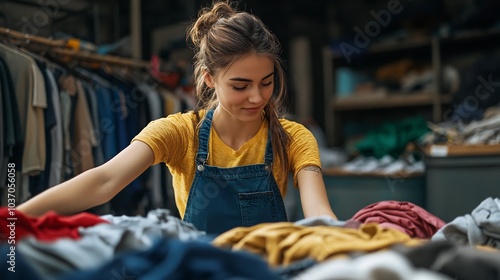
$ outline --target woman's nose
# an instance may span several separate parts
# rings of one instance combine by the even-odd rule
[[[248,97],[249,102],[254,103],[259,103],[262,99],[261,89],[258,87],[256,87],[256,88],[250,91],[249,99]]]

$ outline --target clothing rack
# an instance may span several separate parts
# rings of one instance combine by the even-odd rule
[[[68,48],[68,41],[65,39],[55,39],[36,36],[12,30],[4,27],[0,27],[0,35],[9,38],[18,40],[17,44],[28,45],[35,43],[46,46],[50,48],[49,52],[58,57],[64,56],[73,58],[76,60],[81,60],[91,62],[99,62],[108,64],[112,64],[134,68],[145,69],[150,69],[150,63],[146,61],[128,59],[117,56],[107,55],[103,55],[81,51],[75,50]]]

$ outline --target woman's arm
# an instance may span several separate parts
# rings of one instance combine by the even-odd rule
[[[41,215],[50,210],[54,211],[61,215],[68,215],[76,213],[107,202],[126,186],[146,170],[154,162],[154,154],[150,147],[141,141],[135,141],[110,160],[102,165],[86,171],[71,179],[51,188],[30,199],[16,208],[27,215],[37,216]]]
[[[321,169],[316,166],[308,166],[301,169],[297,175],[299,190],[303,212],[305,218],[309,217],[325,215],[333,217],[337,219],[331,208],[327,195],[323,178]]]

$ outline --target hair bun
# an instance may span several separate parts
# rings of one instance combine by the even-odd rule
[[[188,30],[188,38],[190,38],[195,47],[199,46],[202,39],[206,36],[213,25],[217,23],[221,19],[228,18],[235,14],[236,14],[236,10],[232,7],[230,1],[223,1],[217,2],[211,7],[207,7],[203,8],[199,11],[198,18],[192,25]]]

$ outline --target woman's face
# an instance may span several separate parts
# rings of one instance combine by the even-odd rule
[[[271,97],[274,87],[274,63],[269,57],[256,54],[249,54],[238,59],[232,64],[216,73],[215,77],[207,74],[204,80],[208,86],[214,88],[218,98],[221,113],[242,122],[261,122],[261,113]]]

